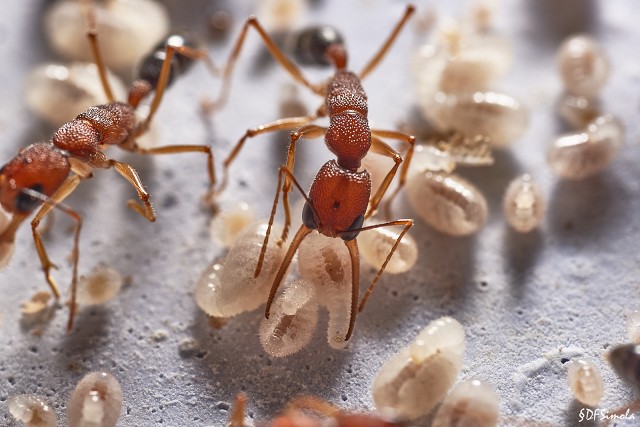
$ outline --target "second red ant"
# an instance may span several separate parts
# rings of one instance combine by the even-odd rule
[[[234,46],[223,75],[223,87],[217,106],[226,101],[233,69],[250,27],[256,30],[272,56],[295,80],[326,100],[313,115],[282,119],[247,130],[224,162],[222,190],[226,184],[229,167],[247,140],[257,135],[280,130],[297,129],[291,133],[286,164],[280,168],[277,188],[267,232],[255,272],[256,277],[260,273],[281,190],[286,220],[280,242],[286,241],[291,220],[289,194],[294,184],[306,200],[302,215],[303,221],[293,240],[273,282],[264,316],[269,317],[271,304],[300,243],[313,229],[329,237],[341,237],[349,251],[352,265],[351,311],[349,328],[344,340],[349,339],[353,331],[357,311],[362,310],[369,296],[402,238],[413,224],[411,219],[396,220],[374,225],[364,226],[364,221],[375,213],[382,198],[403,161],[402,156],[380,138],[388,138],[401,141],[409,145],[398,185],[403,186],[413,150],[415,138],[400,132],[387,130],[370,130],[367,117],[368,113],[367,97],[360,81],[374,70],[383,58],[414,11],[414,6],[408,5],[403,15],[379,50],[358,75],[347,69],[347,51],[341,40],[323,38],[321,33],[310,42],[309,50],[317,63],[327,62],[335,67],[335,73],[326,83],[317,85],[309,83],[298,67],[280,50],[255,17],[248,18]],[[404,226],[359,306],[359,255],[356,236],[363,231],[390,226]],[[324,135],[326,145],[338,157],[321,167],[307,196],[293,175],[296,143],[301,138],[316,138]],[[371,197],[371,181],[368,171],[360,169],[361,161],[370,150],[393,159],[394,165],[385,177],[379,189]],[[329,116],[330,125],[326,127],[310,124],[315,118]]]

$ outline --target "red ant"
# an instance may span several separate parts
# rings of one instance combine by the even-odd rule
[[[381,61],[414,11],[414,6],[408,5],[404,14],[382,46],[358,75],[347,70],[347,53],[344,44],[334,37],[325,40],[320,34],[309,44],[311,54],[319,64],[327,61],[335,67],[335,74],[325,83],[317,85],[309,83],[298,68],[286,57],[253,16],[247,19],[239,36],[223,74],[223,88],[217,105],[224,103],[228,93],[232,70],[250,27],[257,31],[269,52],[288,72],[294,79],[326,100],[314,115],[282,119],[247,130],[225,161],[221,189],[226,185],[229,166],[248,138],[268,132],[297,128],[291,135],[286,164],[280,168],[277,190],[265,239],[255,272],[256,277],[260,273],[278,201],[279,194],[282,189],[285,220],[281,243],[286,240],[290,223],[289,193],[293,182],[307,201],[302,214],[303,224],[297,232],[275,278],[266,306],[265,317],[269,317],[271,305],[276,292],[301,241],[314,229],[329,237],[342,237],[349,251],[352,265],[352,297],[350,324],[345,340],[350,338],[355,322],[356,310],[360,312],[403,236],[413,224],[412,220],[397,220],[370,226],[363,226],[364,220],[373,215],[403,160],[400,154],[379,138],[391,138],[410,145],[400,176],[399,186],[403,186],[413,150],[415,138],[397,131],[381,130],[370,130],[367,118],[368,111],[367,98],[361,82]],[[361,231],[397,225],[405,226],[358,307],[359,285],[359,253],[355,238]],[[293,175],[296,142],[301,138],[314,138],[324,136],[328,147],[338,158],[327,162],[316,176],[307,197]],[[362,160],[369,150],[393,158],[394,164],[377,191],[371,198],[371,181],[367,170],[358,171]],[[330,122],[329,128],[307,123],[328,115]],[[282,185],[282,174],[286,175]]]
[[[127,103],[115,101],[106,76],[106,69],[100,54],[93,13],[88,11],[89,30],[87,34],[103,88],[108,99],[108,103],[90,108],[59,128],[54,134],[50,142],[33,144],[23,149],[0,169],[0,204],[12,217],[10,224],[0,235],[0,243],[13,243],[18,227],[39,207],[31,225],[34,241],[47,283],[56,299],[60,299],[60,291],[50,272],[55,266],[48,257],[38,227],[43,218],[55,207],[66,213],[76,222],[72,255],[72,273],[70,311],[67,329],[72,329],[76,308],[76,299],[79,253],[79,235],[83,219],[77,212],[61,204],[76,188],[81,181],[91,177],[93,168],[106,169],[113,168],[134,187],[142,204],[130,199],[128,206],[153,223],[156,217],[149,194],[144,188],[136,170],[128,164],[107,157],[103,150],[110,145],[116,145],[127,151],[145,154],[166,154],[190,152],[201,152],[207,154],[210,193],[215,184],[212,153],[210,147],[202,145],[174,145],[155,148],[142,148],[137,145],[136,138],[146,132],[161,102],[165,89],[170,82],[172,70],[177,73],[174,54],[178,53],[190,59],[207,59],[206,53],[190,47],[185,43],[172,44],[172,39],[168,37],[160,67],[147,67],[142,71],[140,79],[133,82],[130,89]],[[136,121],[135,110],[143,99],[153,91],[155,86],[155,92],[147,118],[141,122]],[[155,50],[151,55],[159,56]]]
[[[268,427],[321,427],[328,424],[321,422],[321,417],[326,418],[331,421],[331,426],[342,427],[401,427],[403,424],[388,420],[376,414],[349,412],[339,409],[325,401],[311,396],[296,398],[289,403],[281,415],[265,424],[259,424]],[[241,392],[236,398],[235,404],[228,421],[227,427],[244,427],[247,396]],[[318,416],[309,416],[306,412],[314,413]]]

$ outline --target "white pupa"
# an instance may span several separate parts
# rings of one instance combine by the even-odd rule
[[[67,405],[67,411],[69,427],[115,427],[121,413],[123,398],[122,390],[120,385],[116,379],[110,374],[106,372],[93,372],[86,375],[77,385]]]
[[[484,382],[477,380],[467,380],[455,386],[440,406],[430,427],[456,427],[460,426],[469,427],[494,427],[498,424],[499,408],[499,398],[494,388]]]
[[[503,210],[508,223],[517,231],[523,233],[529,232],[536,228],[540,223],[544,215],[546,203],[538,186],[528,173],[514,179],[508,186],[503,199]]]
[[[258,278],[254,277],[255,268],[260,254],[267,228],[267,224],[256,224],[245,231],[235,242],[224,259],[220,264],[213,262],[206,268],[196,285],[195,297],[198,306],[210,316],[224,318],[234,316],[246,311],[252,311],[266,302],[271,287],[287,248],[276,245],[280,227],[274,225],[265,256],[263,267]]]
[[[382,366],[375,377],[372,390],[374,403],[379,411],[390,410],[401,418],[414,419],[430,412],[444,397],[455,381],[460,371],[465,344],[464,330],[460,323],[448,316],[433,321],[422,330],[411,344],[401,350]]]
[[[8,409],[12,416],[26,427],[57,427],[57,419],[54,409],[45,400],[37,396],[22,394],[10,398],[8,402]]]
[[[577,359],[570,362],[567,373],[567,380],[575,398],[583,404],[591,406],[597,406],[604,395],[604,384],[599,369],[590,361],[582,359]]]

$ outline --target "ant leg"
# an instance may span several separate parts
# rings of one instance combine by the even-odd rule
[[[400,177],[398,186],[387,200],[385,203],[385,215],[388,220],[391,216],[390,207],[393,200],[397,195],[400,190],[405,184],[408,171],[413,155],[415,147],[415,137],[398,131],[382,130],[372,130],[372,135],[375,136],[393,139],[401,141],[409,145],[406,155],[404,157],[404,162],[400,171]],[[375,209],[371,209],[370,216],[375,213]],[[389,156],[393,156],[398,153],[393,150],[393,153]],[[380,154],[385,154],[379,151],[374,151]],[[380,199],[381,199],[384,193],[380,195]],[[387,186],[390,184],[390,180]],[[377,203],[375,207],[377,209]]]
[[[258,135],[281,130],[294,129],[304,125],[316,118],[316,115],[310,115],[311,116],[285,118],[277,120],[273,122],[261,125],[253,128],[247,129],[244,136],[235,144],[230,153],[224,161],[223,166],[222,181],[216,193],[220,193],[225,190],[228,184],[228,171],[231,164],[235,159],[244,145],[247,139],[252,138]]]
[[[227,425],[227,427],[244,427],[244,422],[246,409],[247,397],[245,393],[239,393],[236,397],[234,406],[231,412]]]
[[[253,27],[257,32],[261,38],[265,46],[271,55],[290,75],[294,80],[301,84],[320,96],[324,96],[321,85],[312,85],[304,76],[299,68],[284,54],[273,40],[264,29],[255,16],[250,16],[245,22],[232,50],[223,72],[221,93],[218,98],[211,104],[211,109],[215,111],[224,106],[228,99],[234,67],[245,41],[249,28]]]
[[[394,165],[387,174],[374,195],[371,199],[366,213],[365,214],[365,219],[374,215],[377,211],[378,205],[386,192],[398,169],[403,160],[399,153],[378,138],[372,135],[371,141],[372,141],[370,152],[390,157],[394,160]]]
[[[330,403],[322,399],[312,396],[303,396],[295,399],[288,403],[284,411],[310,410],[315,412],[320,415],[327,417],[334,417],[342,411],[334,406]]]
[[[89,28],[87,31],[87,37],[89,41],[91,51],[94,58],[94,61],[98,70],[99,77],[108,102],[114,102],[115,99],[109,82],[107,76],[107,71],[99,48],[98,37],[96,26],[95,12],[93,9],[93,5],[89,4],[85,4],[88,24]]]
[[[373,71],[384,57],[395,41],[408,20],[415,11],[415,6],[411,4],[408,4],[403,15],[379,50],[359,74],[360,80],[363,80],[369,73]]]
[[[144,207],[140,205],[133,200],[128,200],[128,206],[151,222],[155,222],[156,218],[152,204],[149,200],[150,196],[143,187],[142,183],[135,169],[126,163],[110,160],[109,162],[116,170],[122,176],[134,187],[138,194],[139,199],[143,202]]]
[[[349,230],[350,233],[357,231],[359,232],[383,227],[400,226],[404,226],[403,230],[390,250],[384,262],[377,273],[376,276],[367,290],[358,307],[358,312],[362,311],[377,282],[383,273],[389,261],[396,250],[400,242],[409,229],[415,222],[411,219],[400,219],[379,224],[363,227],[358,230]]]
[[[63,200],[73,192],[82,179],[82,177],[74,174],[66,179],[57,191],[50,197],[44,195],[29,189],[23,189],[22,191],[31,196],[45,201],[43,206],[39,209],[31,223],[33,237],[36,248],[45,276],[45,278],[56,298],[59,299],[60,295],[58,288],[50,273],[51,268],[57,268],[50,260],[48,256],[40,233],[37,228],[43,218],[54,208],[60,209],[76,221],[72,254],[72,271],[71,294],[70,311],[67,326],[67,331],[71,331],[76,311],[76,300],[78,273],[79,251],[79,239],[82,222],[81,216],[73,210],[61,204]]]
[[[359,252],[356,239],[352,239],[344,242],[349,252],[352,270],[352,283],[351,306],[350,321],[347,333],[345,337],[345,341],[348,341],[353,333],[358,305],[359,291],[359,272],[360,268],[359,257]]]

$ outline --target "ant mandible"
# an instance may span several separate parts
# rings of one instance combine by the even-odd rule
[[[155,212],[136,170],[129,164],[109,158],[103,151],[110,145],[115,145],[127,151],[145,154],[166,154],[192,152],[201,152],[208,156],[209,194],[213,190],[215,183],[212,152],[208,145],[174,145],[152,148],[143,148],[137,145],[136,138],[146,132],[161,102],[165,88],[169,85],[174,74],[178,74],[190,59],[208,60],[205,52],[193,48],[183,39],[169,37],[149,56],[140,72],[140,79],[133,82],[130,89],[127,103],[115,101],[107,79],[107,73],[100,52],[93,11],[88,10],[89,29],[87,35],[108,103],[90,108],[59,128],[49,142],[32,144],[23,149],[0,169],[0,204],[12,216],[10,224],[0,235],[0,243],[13,243],[19,226],[39,207],[31,223],[33,238],[46,280],[56,299],[60,299],[60,291],[51,274],[51,269],[56,267],[50,260],[45,249],[38,227],[43,218],[54,208],[58,208],[70,216],[76,223],[73,238],[70,312],[67,327],[68,332],[72,329],[76,310],[76,296],[78,276],[79,241],[82,219],[77,212],[61,204],[76,188],[81,181],[91,177],[93,168],[104,169],[113,168],[133,186],[142,204],[129,199],[128,206],[151,222],[156,220]],[[143,99],[155,89],[148,116],[141,122],[136,121],[135,110]],[[177,60],[176,52],[188,60]]]
[[[361,311],[399,243],[413,223],[410,219],[397,220],[363,227],[364,220],[373,215],[403,160],[401,155],[380,139],[391,138],[407,143],[409,147],[400,176],[399,186],[403,186],[416,138],[396,131],[382,130],[370,130],[367,117],[368,113],[367,98],[361,82],[381,61],[414,11],[414,5],[408,5],[404,14],[382,46],[359,74],[347,70],[347,51],[341,40],[326,40],[319,36],[312,44],[311,49],[317,62],[327,61],[335,67],[335,74],[325,84],[315,85],[308,82],[297,67],[286,57],[264,30],[255,17],[248,18],[236,43],[223,74],[223,88],[217,105],[224,103],[228,94],[233,67],[242,47],[249,28],[253,28],[258,32],[270,53],[289,73],[294,79],[325,99],[324,103],[313,115],[283,119],[247,130],[224,163],[222,190],[226,184],[229,166],[248,138],[271,131],[299,128],[291,133],[286,164],[280,168],[277,189],[267,231],[255,272],[256,277],[260,273],[281,190],[285,215],[285,223],[280,242],[286,241],[291,220],[288,195],[294,184],[307,201],[302,214],[303,222],[293,240],[274,280],[266,307],[265,316],[269,317],[271,305],[282,280],[301,241],[314,229],[329,237],[342,237],[349,251],[352,265],[352,287],[350,325],[344,340],[349,339],[354,329],[356,311]],[[399,225],[404,227],[358,307],[359,287],[359,255],[356,238],[361,231]],[[324,135],[328,147],[338,158],[324,164],[317,174],[307,196],[293,175],[296,142],[301,138],[316,138]],[[371,198],[371,181],[367,170],[360,170],[361,160],[370,151],[393,158],[394,165],[385,177],[378,191]],[[308,123],[319,117],[329,116],[330,127],[323,127]]]

